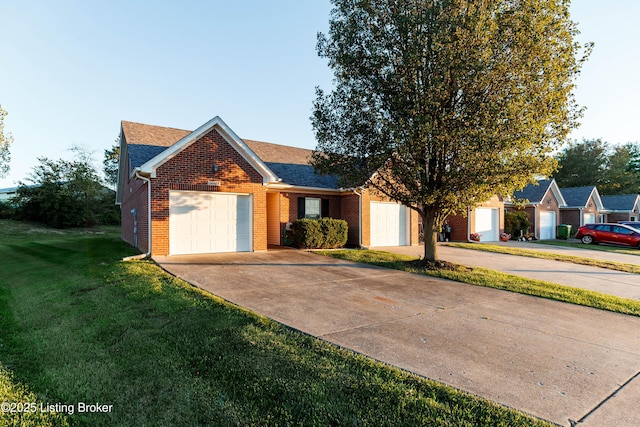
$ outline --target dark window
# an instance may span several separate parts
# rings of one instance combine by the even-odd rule
[[[624,234],[633,234],[633,231],[624,227],[619,226],[615,226],[614,225],[613,230],[615,233]]]
[[[317,219],[327,217],[329,216],[329,199],[323,199],[312,197],[298,197],[298,219],[306,218],[309,219]]]
[[[611,226],[607,225],[602,225],[600,224],[595,226],[595,230],[600,231],[610,232],[611,230]]]

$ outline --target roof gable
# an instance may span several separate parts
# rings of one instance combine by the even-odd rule
[[[595,186],[585,186],[583,187],[572,187],[559,189],[563,196],[568,207],[577,208],[582,208],[587,207],[590,199],[593,199],[593,203],[595,203],[597,210],[603,210],[603,204],[600,196]]]
[[[560,207],[567,205],[563,196],[555,180],[556,179],[543,179],[536,182],[537,183],[530,184],[520,191],[514,192],[514,199],[524,199],[528,200],[530,204],[539,204],[543,202],[546,194],[551,191],[557,200]]]
[[[214,129],[255,169],[263,178],[263,183],[273,182],[277,181],[277,177],[266,165],[226,124],[220,117],[217,116],[212,119],[170,146],[152,158],[147,161],[139,167],[140,172],[155,177],[156,170],[183,150],[194,143],[204,135]]]
[[[241,140],[218,116],[192,132],[185,130],[122,121],[122,133],[126,142],[129,160],[133,169],[153,176],[156,168],[173,157],[180,151],[214,128],[257,170],[263,175],[265,184],[269,182],[274,184],[331,190],[338,190],[338,177],[334,175],[322,175],[316,172],[310,162],[312,150],[252,140]]]

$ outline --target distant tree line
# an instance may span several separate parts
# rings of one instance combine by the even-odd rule
[[[619,145],[612,145],[600,139],[584,140],[580,142],[573,142],[562,150],[557,157],[559,168],[558,172],[553,176],[561,188],[588,186],[595,185],[601,195],[635,194],[640,192],[640,143],[636,142]]]
[[[20,182],[16,196],[0,206],[0,217],[31,221],[57,228],[88,227],[99,225],[117,225],[120,221],[119,207],[115,205],[115,192],[106,186],[94,165],[90,153],[80,147],[73,148],[75,156],[74,160],[54,160],[44,157],[38,158],[39,164],[35,166],[25,182]],[[107,165],[107,151],[105,151],[105,170]],[[108,184],[113,179],[112,175],[106,179]],[[113,160],[108,165],[113,170]]]

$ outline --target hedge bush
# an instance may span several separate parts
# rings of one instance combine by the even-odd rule
[[[343,247],[346,243],[348,238],[348,225],[346,221],[337,219],[327,218],[323,218],[318,220],[310,219],[302,219],[294,221],[292,227],[292,233],[294,245],[301,248],[314,249],[326,249]]]

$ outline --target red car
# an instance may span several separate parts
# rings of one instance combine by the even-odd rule
[[[588,224],[579,228],[575,237],[586,244],[593,244],[604,243],[638,247],[640,250],[640,230],[623,224],[615,224],[604,223],[600,224]]]

